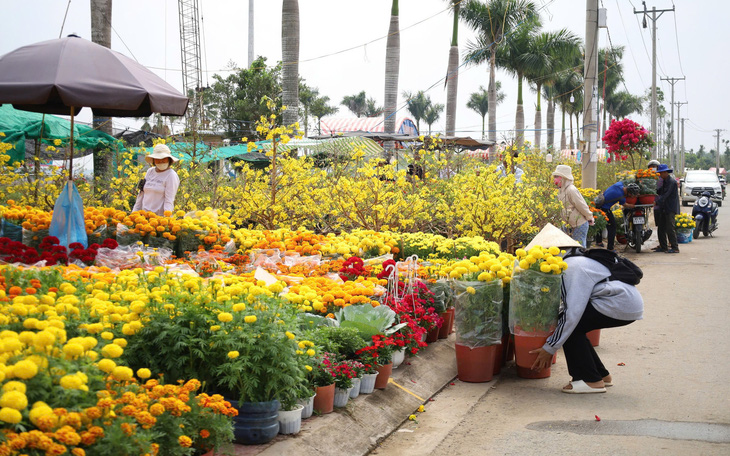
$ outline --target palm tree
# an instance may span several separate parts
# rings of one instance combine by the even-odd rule
[[[534,2],[526,0],[492,0],[488,3],[483,3],[477,0],[469,0],[461,12],[462,19],[477,32],[477,41],[467,43],[467,59],[473,64],[489,62],[489,139],[496,143],[496,64],[496,51],[505,44],[505,39],[521,22],[537,16],[537,9]]]
[[[424,114],[423,120],[424,119],[428,125],[428,135],[431,136],[431,130],[432,124],[436,122],[439,118],[444,109],[444,104],[431,104],[429,99],[429,106]]]
[[[416,126],[420,133],[420,120],[425,118],[426,113],[431,106],[431,102],[430,97],[426,96],[423,91],[419,91],[415,94],[405,91],[402,95],[406,100],[407,111],[408,110],[416,121]]]
[[[298,69],[300,32],[298,0],[283,0],[282,9],[282,101],[286,109],[283,114],[283,121],[284,125],[290,125],[298,122],[298,106],[299,98],[298,94],[299,82]]]
[[[461,0],[448,0],[453,12],[453,18],[452,35],[447,68],[446,84],[447,88],[446,117],[445,134],[450,137],[455,135],[455,128],[457,101],[458,75],[459,66],[458,43],[458,29]]]
[[[480,114],[482,121],[482,139],[485,139],[485,118],[488,112],[489,104],[489,92],[482,86],[480,86],[479,91],[471,94],[468,102],[467,103],[467,107]],[[496,82],[497,97],[496,99],[498,104],[504,100],[506,96],[501,90],[501,81]]]
[[[560,148],[565,150],[566,146],[565,116],[569,109],[571,96],[574,98],[581,93],[580,88],[583,80],[582,73],[578,74],[578,69],[575,68],[571,70],[562,72],[557,74],[553,81],[552,89],[555,93],[552,99],[558,102],[561,108],[562,115],[561,134],[561,141]],[[571,128],[571,136],[572,134],[572,126]]]
[[[395,126],[396,120],[395,115],[397,107],[397,97],[399,73],[400,51],[399,16],[398,0],[392,0],[390,23],[388,33],[386,47],[384,105],[385,110],[384,133],[395,133]],[[389,155],[396,145],[393,141],[386,141],[384,145],[386,155]]]
[[[642,99],[640,96],[636,96],[624,91],[620,91],[618,92],[612,93],[610,97],[607,96],[605,101],[606,105],[606,110],[611,116],[611,118],[621,119],[633,113],[641,114],[643,112]]]
[[[557,98],[562,92],[556,88],[556,84],[559,84],[561,80],[565,80],[567,75],[571,73],[576,74],[568,78],[578,77],[582,78],[582,72],[579,76],[576,72],[582,67],[580,45],[576,45],[576,49],[562,48],[556,50],[554,57],[554,65],[553,72],[544,77],[543,93],[548,103],[547,114],[547,145],[548,149],[554,149],[555,117],[555,102]]]
[[[580,50],[579,45],[580,39],[566,28],[555,32],[545,32],[535,35],[529,44],[528,52],[520,56],[524,63],[525,77],[536,86],[537,100],[535,116],[535,147],[540,150],[541,144],[542,115],[541,108],[541,87],[548,82],[551,75],[562,69],[573,60],[565,57],[579,56]]]
[[[312,115],[317,119],[317,126],[318,134],[321,134],[321,118],[325,116],[333,114],[337,112],[339,108],[332,106],[328,105],[330,98],[326,96],[315,98],[312,102],[309,110]]]
[[[354,114],[358,117],[367,117],[367,107],[368,99],[365,91],[361,91],[361,92],[355,95],[344,96],[340,104],[345,106]]]

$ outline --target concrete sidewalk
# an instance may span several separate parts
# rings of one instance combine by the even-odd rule
[[[414,358],[407,358],[402,365],[393,370],[392,381],[384,390],[376,390],[371,394],[365,394],[349,400],[345,408],[336,408],[332,413],[303,420],[301,432],[293,436],[280,434],[273,441],[263,445],[234,445],[232,455],[273,455],[324,456],[361,455],[366,454],[401,425],[425,402],[428,408],[428,400],[453,381],[456,375],[456,363],[454,347],[454,333],[447,339],[443,339],[431,344]]]

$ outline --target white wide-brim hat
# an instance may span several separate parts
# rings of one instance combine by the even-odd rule
[[[548,223],[524,249],[529,251],[532,247],[539,246],[545,248],[556,247],[561,248],[582,247],[582,245],[577,241],[573,239],[560,229],[549,223]]]
[[[556,169],[555,170],[552,174],[554,176],[559,176],[565,178],[565,179],[574,180],[573,176],[572,175],[572,168],[568,165],[557,165]]]
[[[179,161],[179,159],[171,154],[169,147],[164,144],[157,144],[154,148],[152,154],[145,156],[145,161],[151,165],[154,163],[152,159],[158,159],[171,158],[174,163]]]

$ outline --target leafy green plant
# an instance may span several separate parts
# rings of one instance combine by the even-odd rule
[[[455,312],[456,342],[473,348],[497,344],[502,338],[502,313],[503,293],[501,280],[493,280],[488,282],[476,281],[471,282],[463,281],[453,281],[455,296]]]
[[[322,326],[313,331],[311,337],[314,343],[324,351],[338,355],[340,355],[346,359],[354,359],[357,351],[367,346],[366,342],[361,336],[357,328],[351,327],[332,327]]]
[[[367,305],[351,305],[343,308],[335,313],[335,318],[339,322],[340,326],[345,328],[350,327],[358,330],[363,339],[367,340],[371,340],[372,336],[381,335],[390,335],[406,325],[406,323],[394,324],[397,319],[397,315],[390,307],[383,305],[375,307]]]
[[[532,270],[521,270],[515,273],[511,282],[510,308],[509,323],[513,334],[521,332],[540,333],[548,333],[554,330],[557,320],[561,297],[561,283],[562,275],[550,274]]]

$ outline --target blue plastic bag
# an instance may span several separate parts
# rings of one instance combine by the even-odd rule
[[[72,181],[68,181],[66,185],[55,203],[53,214],[49,230],[49,235],[57,237],[60,245],[68,247],[72,243],[77,242],[82,244],[85,249],[88,245],[88,240],[85,226],[83,204],[81,197],[75,185]]]
[[[13,241],[22,242],[22,226],[13,223],[8,221],[2,218],[0,226],[0,237],[4,237],[8,238]]]

